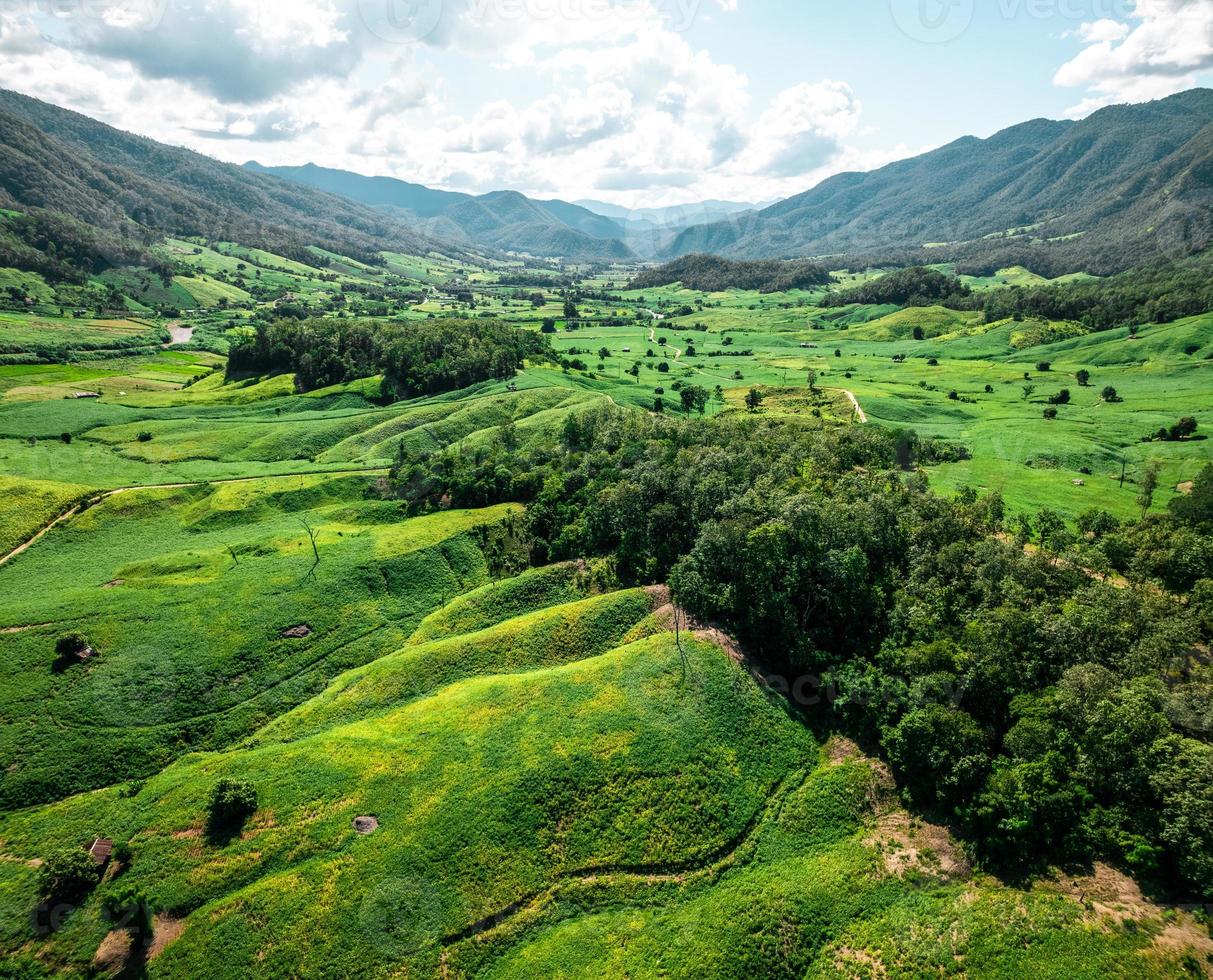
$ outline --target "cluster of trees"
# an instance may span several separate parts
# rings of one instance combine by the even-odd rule
[[[692,254],[658,267],[640,272],[629,285],[629,289],[650,289],[681,282],[686,288],[706,292],[718,292],[732,288],[770,293],[799,289],[810,289],[831,282],[828,270],[814,262],[806,260],[779,261],[771,260],[736,261],[709,254]]]
[[[1141,268],[1102,280],[1082,280],[1024,288],[1007,288],[973,293],[967,299],[948,304],[956,308],[981,310],[987,323],[1014,317],[1037,317],[1049,320],[1076,321],[1095,331],[1151,323],[1165,323],[1213,310],[1213,255],[1207,255],[1179,262],[1157,261]]]
[[[1086,515],[1075,535],[1051,512],[1007,523],[1001,497],[964,491],[952,502],[930,494],[924,477],[897,466],[916,441],[909,434],[734,413],[703,421],[605,409],[568,418],[559,441],[518,446],[517,437],[471,452],[401,453],[391,474],[392,490],[417,510],[519,499],[529,506],[516,532],[534,563],[607,555],[621,583],[669,582],[677,601],[701,620],[722,623],[772,670],[787,674],[790,689],[817,694],[805,706],[886,753],[910,798],[964,832],[990,867],[1021,872],[1047,860],[1106,858],[1189,893],[1213,894],[1213,679],[1206,649],[1213,632],[1213,465],[1170,514],[1124,525],[1103,512]],[[1115,574],[1143,584],[1117,588]]]
[[[873,305],[894,304],[903,306],[956,305],[964,303],[971,294],[971,290],[957,278],[926,267],[911,267],[892,272],[849,289],[831,293],[821,304],[826,307],[837,307],[855,304]]]
[[[1190,439],[1194,436],[1198,428],[1197,419],[1186,415],[1169,427],[1160,427],[1157,432],[1145,437],[1142,441],[1151,441],[1172,442]]]
[[[383,396],[389,400],[457,390],[486,380],[511,378],[527,359],[552,359],[552,352],[547,337],[494,322],[447,319],[404,324],[383,324],[370,321],[330,319],[282,319],[257,323],[251,333],[231,345],[227,367],[228,377],[294,372],[298,390],[307,391],[383,374]]]

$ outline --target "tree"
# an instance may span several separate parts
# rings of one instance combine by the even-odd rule
[[[1147,464],[1139,485],[1139,492],[1136,500],[1141,510],[1141,514],[1143,521],[1153,505],[1154,495],[1158,485],[1159,463],[1152,461]]]
[[[1085,369],[1081,369],[1077,371],[1075,376],[1078,383],[1081,387],[1086,387],[1090,385],[1090,371]]]
[[[807,373],[807,382],[810,393],[815,393],[818,376],[815,370],[810,369]]]
[[[670,364],[666,361],[662,361],[657,365],[657,369],[659,373],[664,374],[668,374],[670,371]]]
[[[683,411],[689,414],[692,410],[704,415],[709,398],[709,392],[701,386],[691,385],[682,388],[680,394]]]
[[[925,334],[922,326],[914,325],[912,336],[915,341],[923,341],[925,338]]]
[[[543,320],[541,330],[544,334],[554,334],[557,332],[556,321],[552,318],[548,317]]]
[[[1040,546],[1044,551],[1057,550],[1056,546],[1060,544],[1066,528],[1065,521],[1054,511],[1048,508],[1043,508],[1037,514],[1035,523],[1037,532],[1039,536]]]
[[[257,793],[255,787],[249,782],[225,778],[218,781],[212,789],[207,806],[207,833],[213,838],[221,838],[235,833],[257,809]]]
[[[1168,438],[1173,441],[1178,441],[1189,438],[1194,435],[1197,430],[1198,426],[1196,419],[1191,417],[1182,417],[1177,423],[1172,426],[1168,432]]]
[[[1028,401],[1036,390],[1036,386],[1031,384],[1023,385],[1023,400]]]
[[[1112,386],[1106,386],[1101,393],[1102,400],[1107,403],[1118,403],[1122,400],[1118,393],[1116,388]]]
[[[746,406],[749,412],[756,413],[760,408],[764,400],[764,395],[756,388],[751,388],[745,399]]]
[[[1037,362],[1036,370],[1041,373],[1046,373],[1051,371],[1051,363],[1046,361]]]
[[[126,884],[105,895],[102,903],[106,916],[115,927],[127,929],[136,940],[150,940],[153,927],[151,908],[145,893],[141,888],[132,884]]]
[[[662,414],[665,410],[665,403],[663,397],[659,396],[654,397],[653,410],[655,414]]]
[[[573,321],[579,319],[579,314],[575,299],[572,296],[565,299],[563,307],[563,316],[568,321]]]
[[[86,850],[79,847],[68,847],[56,851],[47,856],[39,869],[40,890],[43,896],[50,900],[69,903],[78,901],[87,895],[99,882],[101,869]]]
[[[604,346],[599,349],[598,354],[600,360],[607,360],[610,356],[610,350]]]
[[[1070,403],[1071,399],[1071,392],[1067,389],[1063,389],[1048,398],[1051,405],[1065,405]]]
[[[983,733],[973,718],[963,711],[937,704],[930,704],[907,713],[895,727],[885,733],[882,740],[893,766],[904,776],[905,784],[917,801],[940,810],[949,810],[969,797],[983,782],[988,768],[987,749]]]
[[[1058,415],[1058,410],[1054,407],[1050,407],[1045,409],[1044,408],[1043,416],[1045,419],[1051,421],[1056,419]]]

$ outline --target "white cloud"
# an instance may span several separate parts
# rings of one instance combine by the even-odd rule
[[[1089,94],[1069,110],[1070,115],[1081,116],[1101,106],[1119,102],[1139,102],[1166,96],[1197,85],[1199,73],[1213,67],[1213,0],[1138,0],[1129,24],[1106,19],[1083,24],[1076,34],[1087,47],[1058,70],[1053,80],[1058,86],[1085,88]]]
[[[472,191],[508,188],[571,198],[607,196],[630,206],[676,204],[703,198],[769,199],[797,192],[842,167],[863,167],[869,161],[848,143],[859,131],[860,105],[847,84],[835,81],[798,84],[757,105],[744,71],[715,59],[678,29],[699,17],[701,3],[728,14],[737,0],[444,0],[414,0],[413,8],[438,15],[410,25],[420,37],[392,36],[374,12],[389,0],[106,0],[99,17],[66,20],[26,15],[0,23],[0,72],[22,91],[122,127],[238,162],[252,157],[268,165],[307,162]],[[481,105],[467,106],[465,68],[488,93]],[[163,18],[150,20],[141,6],[163,4]]]

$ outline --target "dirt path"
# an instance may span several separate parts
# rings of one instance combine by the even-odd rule
[[[675,352],[675,362],[679,361],[683,355],[683,350],[680,349],[667,344],[666,347]],[[656,331],[655,328],[651,328],[650,333],[650,343],[657,343]]]
[[[270,474],[255,476],[188,482],[140,485],[115,488],[101,492],[61,514],[42,527],[28,540],[0,558],[0,566],[6,564],[26,551],[57,526],[68,521],[85,509],[93,507],[107,499],[125,493],[147,490],[182,489],[199,486],[236,484],[261,480],[286,479],[305,476],[335,476],[380,474],[389,472],[387,468],[368,468],[364,469],[313,471],[284,474]]]
[[[861,424],[867,424],[869,420],[867,416],[854,393],[848,390],[842,389],[834,389],[842,392],[852,404]]]

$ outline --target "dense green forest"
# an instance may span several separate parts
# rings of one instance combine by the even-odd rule
[[[533,563],[605,555],[623,584],[670,582],[675,598],[696,617],[732,630],[769,670],[782,676],[788,696],[818,720],[882,748],[909,799],[959,828],[990,868],[1017,875],[1050,863],[1106,858],[1181,893],[1213,895],[1213,747],[1208,743],[1213,677],[1206,652],[1213,625],[1213,465],[1171,513],[1124,525],[1100,511],[1084,515],[1077,536],[1050,510],[1005,526],[1001,497],[962,491],[954,502],[930,494],[925,478],[894,466],[917,448],[913,435],[731,415],[710,421],[676,420],[611,409],[569,418],[559,443],[522,449],[507,428],[496,447],[469,453],[402,452],[392,473],[393,491],[421,513],[444,500],[463,507],[516,499],[530,503],[514,546]]]
[[[707,292],[717,292],[729,289],[757,290],[766,293],[813,288],[830,282],[829,272],[818,264],[804,260],[786,262],[773,260],[735,261],[708,254],[687,255],[662,266],[641,271],[630,283],[630,289],[650,289],[680,282],[684,288]]]
[[[933,269],[921,267],[911,267],[894,271],[848,289],[829,294],[823,301],[822,306],[834,307],[858,304],[920,306],[946,303],[952,305],[969,296],[970,290],[959,279]]]
[[[382,374],[384,398],[392,399],[453,391],[487,380],[512,377],[527,359],[545,360],[553,356],[546,336],[487,321],[437,320],[404,325],[385,325],[370,321],[318,319],[301,320],[287,319],[258,323],[250,333],[231,346],[227,367],[228,378],[293,372],[298,390],[304,392]]]

